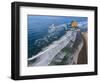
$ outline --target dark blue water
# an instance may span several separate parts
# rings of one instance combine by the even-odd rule
[[[87,24],[88,20],[87,17],[73,17],[57,16],[41,16],[35,15],[31,16],[33,15],[30,16],[29,14],[28,19],[28,58],[33,57],[31,56],[35,55],[42,50],[42,48],[47,46],[53,42],[54,41],[58,39],[65,34],[65,30],[66,31],[64,27],[66,26],[61,26],[58,25],[67,24],[68,22],[68,24],[70,23],[74,20],[78,22],[79,23],[79,27],[81,30],[82,31],[86,32],[87,30]],[[58,26],[60,26],[59,27],[55,27]]]

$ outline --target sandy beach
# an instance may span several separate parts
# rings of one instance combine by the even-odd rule
[[[80,52],[78,57],[78,61],[77,64],[87,64],[88,63],[87,60],[87,54],[88,56],[87,52],[87,48],[88,50],[87,46],[88,48],[87,43],[88,39],[87,34],[89,33],[85,32],[82,32],[84,44]]]

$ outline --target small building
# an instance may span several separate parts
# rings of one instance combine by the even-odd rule
[[[71,24],[72,29],[73,28],[77,28],[78,27],[78,23],[76,21],[72,21]]]

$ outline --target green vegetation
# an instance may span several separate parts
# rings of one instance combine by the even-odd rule
[[[64,48],[60,51],[67,53],[71,50],[70,49],[65,47],[66,48]]]
[[[57,54],[49,65],[65,65],[66,64],[69,57],[70,49],[66,47],[64,48]]]

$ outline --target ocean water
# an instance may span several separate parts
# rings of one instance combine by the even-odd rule
[[[59,16],[46,16],[32,15],[28,15],[28,58],[30,58],[38,53],[45,47],[52,43],[54,41],[58,39],[65,34],[66,30],[65,29],[66,25],[69,24],[74,20],[78,22],[78,26],[79,28],[82,32],[86,32],[88,31],[87,27],[88,23],[88,18],[86,17],[75,17]]]

